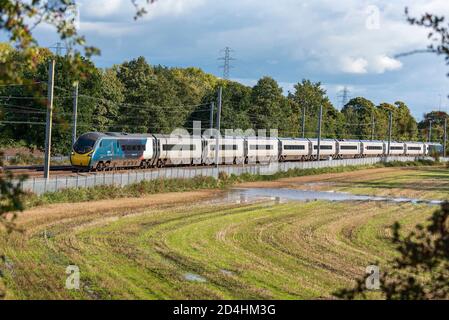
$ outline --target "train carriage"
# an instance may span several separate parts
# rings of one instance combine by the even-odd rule
[[[361,147],[361,143],[360,141],[350,140],[337,140],[336,149],[336,156],[334,156],[338,159],[349,158],[357,158],[362,157]]]
[[[400,156],[405,155],[405,143],[397,142],[391,142],[389,145],[387,141],[386,143],[387,149],[387,154],[389,155]],[[389,151],[388,149],[389,147]]]
[[[279,161],[292,161],[309,160],[311,155],[311,143],[308,139],[292,138],[279,138]]]
[[[201,136],[173,135],[154,135],[157,141],[158,159],[156,165],[160,167],[167,165],[198,165],[202,163],[202,144],[203,140]]]
[[[405,154],[408,156],[424,156],[425,154],[425,147],[424,143],[414,142],[406,142],[405,145]]]
[[[220,147],[218,153],[219,164],[240,164],[244,163],[245,159],[245,149],[244,151],[245,142],[243,137],[226,137],[222,138],[219,138],[219,142],[218,144]],[[203,145],[203,163],[208,165],[216,163],[216,153],[217,139],[212,137],[205,137]]]
[[[332,139],[322,139],[320,142],[320,158],[322,159],[326,159],[330,157],[335,157],[337,151],[336,148],[336,141]],[[318,155],[318,140],[316,139],[308,139],[311,143],[311,158],[316,159],[317,159]]]
[[[361,152],[363,157],[383,157],[386,152],[386,146],[384,141],[379,141],[361,140]]]
[[[279,156],[278,149],[279,140],[276,138],[272,138],[252,137],[248,137],[244,139],[245,143],[245,155],[247,163],[268,163],[277,161]]]

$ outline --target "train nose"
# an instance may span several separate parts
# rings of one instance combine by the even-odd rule
[[[80,154],[76,152],[73,151],[71,154],[70,161],[71,159],[71,164],[74,166],[84,167],[88,167],[90,163],[92,152],[85,154]]]

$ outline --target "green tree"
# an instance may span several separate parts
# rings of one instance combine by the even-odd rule
[[[251,97],[252,89],[237,82],[217,79],[214,87],[212,87],[202,99],[202,104],[196,108],[189,118],[186,127],[192,127],[193,121],[201,121],[204,130],[210,127],[210,104],[211,102],[215,103],[213,128],[216,128],[217,106],[217,99],[218,87],[222,86],[222,100],[221,123],[221,127],[223,135],[225,129],[239,129],[246,130],[253,127],[252,126],[249,115],[249,109],[251,105]]]
[[[449,116],[446,112],[440,111],[432,111],[425,114],[423,120],[419,122],[418,127],[421,134],[421,140],[427,141],[429,136],[430,124],[432,124],[432,134],[431,138],[432,142],[443,142],[444,130],[444,118],[449,120]]]
[[[71,73],[77,74],[79,78],[83,74],[85,65],[81,63],[82,52],[87,57],[100,53],[98,49],[87,45],[84,37],[78,34],[76,27],[76,2],[73,0],[60,0],[52,1],[36,0],[30,1],[5,0],[1,2],[0,11],[0,30],[4,31],[10,43],[13,43],[23,56],[23,60],[27,68],[32,72],[38,66],[40,49],[37,42],[33,36],[32,32],[37,25],[42,24],[53,26],[62,40],[69,49],[67,56],[70,62]],[[21,67],[19,61],[8,62],[3,60],[4,52],[0,52],[0,83],[26,83],[30,81],[15,71]]]
[[[404,102],[400,101],[396,101],[395,104],[397,108],[397,112],[398,120],[395,124],[397,127],[397,133],[398,139],[404,141],[404,140],[413,141],[418,139],[418,130],[417,123],[415,119],[412,115],[410,110]]]
[[[252,89],[251,101],[251,105],[248,111],[254,130],[264,129],[268,130],[273,129],[277,129],[281,132],[285,132],[290,129],[286,126],[286,114],[290,106],[286,98],[283,94],[283,90],[273,78],[267,77],[262,77]]]
[[[372,135],[372,123],[373,115],[376,120],[378,114],[373,102],[365,98],[361,97],[357,97],[352,99],[345,105],[341,111],[344,117],[345,121],[346,132],[346,136],[353,139],[371,139]],[[376,132],[378,132],[380,128],[376,127]]]
[[[294,86],[295,91],[289,94],[289,100],[293,101],[296,105],[297,111],[292,116],[299,121],[297,127],[298,132],[302,132],[301,124],[302,125],[303,110],[305,109],[306,113],[305,128],[306,137],[315,138],[317,134],[318,118],[320,106],[323,106],[323,124],[322,131],[323,137],[332,138],[342,137],[344,133],[343,121],[339,111],[333,106],[326,94],[320,82],[315,83],[309,80],[303,79],[302,82],[298,83]]]
[[[120,112],[121,116],[120,123],[125,124],[126,131],[135,132],[148,132],[157,128],[155,126],[163,126],[160,117],[161,110],[152,105],[150,90],[156,86],[156,78],[151,67],[142,56],[129,62],[126,62],[118,66],[117,73],[118,78],[124,86],[125,98],[126,105],[121,105]],[[154,120],[159,120],[157,124]]]
[[[120,125],[118,122],[119,116],[120,105],[122,105],[124,101],[124,86],[117,77],[117,73],[115,69],[107,69],[101,72],[100,87],[99,99],[96,99],[96,103],[93,111],[92,124],[94,130],[102,132],[111,130],[112,129],[121,130]],[[83,102],[85,99],[82,99]]]
[[[389,136],[389,116],[391,111],[393,124],[392,127],[392,140],[399,140],[398,133],[398,124],[399,118],[396,106],[388,103],[381,103],[376,107],[374,119],[375,123],[375,136],[380,140],[388,140]]]

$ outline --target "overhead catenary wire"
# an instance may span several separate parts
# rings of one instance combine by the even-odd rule
[[[38,82],[27,83],[23,83],[7,84],[0,84],[0,87],[10,87],[27,86],[39,84],[46,84],[47,83],[40,81],[36,81]]]

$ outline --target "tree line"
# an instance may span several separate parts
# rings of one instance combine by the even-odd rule
[[[78,107],[78,134],[90,131],[114,131],[134,133],[170,133],[176,128],[185,128],[190,131],[194,121],[201,121],[203,129],[210,128],[210,104],[216,101],[218,86],[223,88],[221,123],[222,129],[278,129],[280,137],[300,137],[302,132],[302,117],[305,110],[305,137],[316,137],[319,108],[323,106],[322,138],[355,139],[388,139],[389,112],[394,116],[392,135],[394,140],[427,140],[429,124],[432,120],[432,141],[442,140],[444,119],[449,116],[443,112],[429,112],[419,124],[404,102],[384,103],[377,105],[363,97],[352,98],[340,111],[331,102],[320,82],[314,82],[305,79],[295,85],[293,91],[285,95],[279,84],[272,77],[263,77],[252,87],[234,81],[224,80],[204,72],[198,68],[171,68],[159,65],[151,65],[142,57],[103,69],[97,67],[88,59],[82,59],[84,73],[81,78],[71,72],[71,62],[67,57],[54,55],[48,49],[40,48],[36,60],[37,68],[29,68],[25,62],[21,64],[22,54],[5,44],[1,44],[2,50],[8,52],[6,57],[16,65],[21,77],[29,80],[26,85],[0,85],[0,147],[18,144],[44,149],[45,117],[47,93],[48,63],[51,59],[56,59],[54,108],[53,150],[54,154],[67,154],[71,147],[72,110],[73,104],[73,86],[77,81],[79,86]]]

